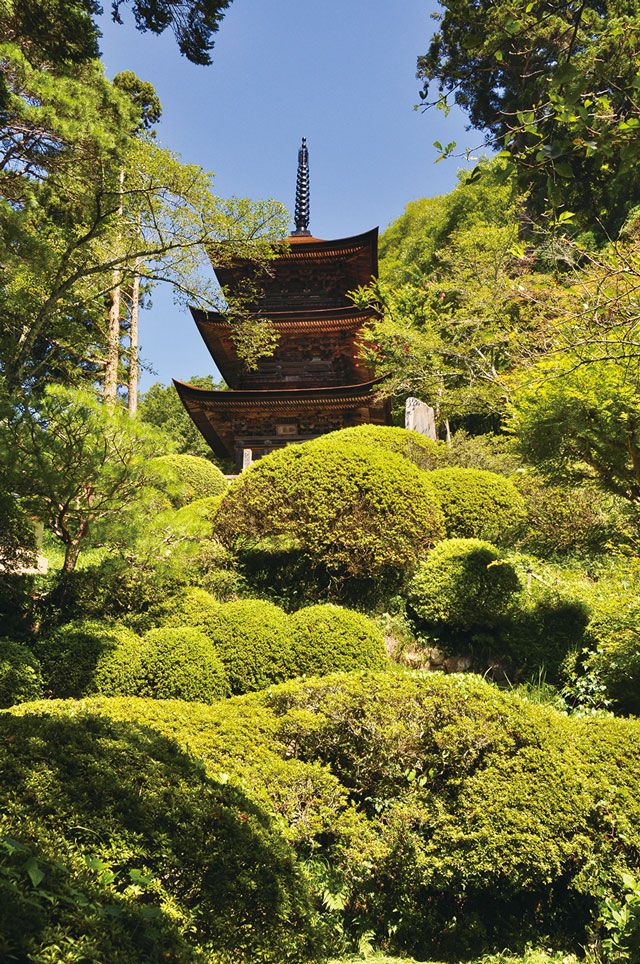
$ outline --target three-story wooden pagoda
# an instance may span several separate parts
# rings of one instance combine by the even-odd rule
[[[359,361],[358,335],[371,313],[356,311],[346,294],[377,275],[377,229],[352,237],[325,242],[309,233],[309,184],[307,147],[304,138],[299,152],[295,215],[296,227],[282,253],[269,264],[269,271],[261,281],[254,316],[269,319],[280,337],[274,354],[259,361],[256,370],[248,370],[237,356],[230,325],[224,315],[192,309],[197,328],[230,390],[218,391],[205,390],[174,380],[175,386],[189,415],[218,457],[234,460],[239,472],[249,449],[253,460],[289,443],[302,442],[334,430],[363,423],[390,424],[390,405],[374,397],[378,378]],[[250,278],[254,266],[240,258],[230,266],[214,269],[222,287],[233,294]]]

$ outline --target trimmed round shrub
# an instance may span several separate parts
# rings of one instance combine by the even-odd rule
[[[390,571],[401,570],[414,563],[420,553],[441,536],[443,523],[437,495],[426,474],[396,453],[378,450],[372,445],[337,445],[317,441],[280,449],[257,461],[235,481],[222,499],[215,530],[225,542],[240,548],[258,540],[285,539],[305,553],[311,566],[325,567],[337,580],[358,577],[380,579]]]
[[[340,670],[371,669],[385,668],[388,661],[383,635],[373,621],[361,613],[331,604],[320,604],[303,608],[291,616],[289,620],[297,670],[298,674],[321,675]]]
[[[439,543],[419,566],[409,586],[408,600],[415,613],[426,623],[464,630],[475,628],[490,628],[500,623],[512,610],[515,597],[521,590],[520,580],[514,566],[504,559],[492,544],[475,539],[448,539]]]
[[[0,813],[0,929],[3,960],[102,961],[112,964],[141,964],[163,960],[188,964],[234,962],[238,964],[303,964],[320,958],[321,944],[306,883],[289,844],[264,811],[239,788],[214,782],[187,748],[139,723],[116,721],[68,707],[61,714],[40,703],[24,715],[0,714]]]
[[[284,681],[297,674],[288,616],[281,608],[267,601],[246,599],[222,604],[208,617],[202,629],[209,637],[224,664],[232,692],[238,694],[260,689],[275,683]]]
[[[62,626],[49,636],[38,641],[35,652],[41,663],[46,688],[52,696],[63,698],[71,697],[78,698],[90,693],[103,693],[107,695],[136,695],[141,662],[141,640],[136,634],[123,626],[106,624],[95,621],[77,621]]]
[[[27,647],[7,639],[0,639],[0,708],[5,708],[17,703],[25,702],[39,698],[42,694],[43,686],[39,661]]]
[[[311,444],[334,444],[341,448],[344,444],[369,445],[403,456],[421,469],[433,469],[440,464],[439,452],[445,447],[418,432],[397,427],[373,425],[368,423],[328,433],[316,440]]]
[[[489,471],[451,467],[430,471],[426,476],[437,491],[444,516],[447,536],[461,538],[483,538],[502,542],[524,518],[526,509],[523,499],[509,480]]]
[[[153,482],[170,500],[175,507],[180,507],[194,501],[219,495],[225,491],[228,484],[219,468],[205,458],[189,455],[167,455],[154,458],[149,465],[149,474]]]
[[[156,699],[177,699],[210,703],[229,695],[229,687],[225,669],[208,636],[195,627],[164,627],[149,631],[145,636],[141,659],[140,672],[135,695],[150,697]]]
[[[190,586],[182,589],[153,611],[152,615],[155,622],[162,626],[184,626],[199,627],[205,624],[208,618],[217,611],[220,604],[212,594],[198,586]]]

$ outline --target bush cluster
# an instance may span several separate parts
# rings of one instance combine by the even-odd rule
[[[492,628],[504,621],[513,608],[514,601],[521,588],[517,572],[495,547],[478,539],[448,539],[439,543],[419,566],[409,586],[408,593],[409,603],[419,618],[429,624],[440,625],[444,624],[455,629],[468,630],[479,628]]]
[[[149,467],[149,474],[154,483],[168,498],[173,506],[178,508],[194,501],[219,495],[227,489],[227,482],[219,468],[205,458],[189,455],[167,455],[154,458]]]
[[[156,699],[177,699],[210,703],[229,695],[229,688],[225,668],[216,650],[212,647],[210,639],[201,631],[192,627],[165,627],[149,631],[144,638],[139,678],[136,682],[136,695],[147,696]]]
[[[365,576],[372,580],[382,579],[389,571],[403,570],[415,562],[419,553],[441,536],[442,518],[436,494],[426,475],[401,456],[369,445],[346,445],[339,448],[322,439],[277,450],[254,464],[233,483],[221,502],[216,524],[218,534],[224,541],[241,549],[262,540],[285,540],[303,550],[311,567],[320,567],[331,572],[336,580]]]
[[[450,537],[488,539],[502,545],[526,515],[524,501],[510,481],[502,476],[483,470],[450,467],[431,471],[426,475],[437,491],[445,521],[446,534]]]
[[[289,623],[297,675],[322,675],[339,670],[380,669],[387,665],[388,659],[382,634],[373,621],[360,613],[330,604],[318,604],[301,609],[290,617]]]
[[[62,960],[53,948],[64,947],[64,960],[107,961],[111,964],[167,960],[189,964],[235,962],[239,964],[301,964],[318,958],[321,945],[306,884],[290,847],[262,809],[237,787],[222,786],[206,776],[200,763],[170,740],[138,722],[118,722],[78,711],[54,716],[47,710],[0,717],[0,813],[0,930],[3,955],[12,960]]]
[[[444,445],[437,443],[418,432],[397,427],[373,425],[368,423],[332,432],[313,441],[323,447],[330,444],[342,449],[345,445],[370,446],[403,456],[419,468],[429,470],[439,466]]]
[[[149,631],[142,639],[126,627],[95,622],[76,622],[62,627],[38,643],[36,651],[41,661],[46,688],[52,697],[79,698],[96,692],[109,696],[144,696],[156,699],[174,698],[212,702],[227,695],[229,691],[225,670],[208,637],[194,627],[168,627]]]
[[[100,699],[88,703],[98,711],[170,734],[203,759],[210,774],[227,773],[230,783],[248,788],[286,822],[288,839],[330,879],[329,891],[340,896],[338,922],[352,937],[369,930],[382,945],[425,959],[457,958],[547,935],[549,946],[584,943],[586,927],[595,919],[602,881],[617,879],[618,868],[634,864],[640,844],[640,723],[614,718],[577,719],[506,693],[473,676],[360,672],[292,682],[209,707],[195,706],[186,714],[182,704]],[[52,713],[67,713],[65,706],[53,704]]]
[[[51,696],[62,698],[79,698],[89,693],[103,692],[107,695],[135,695],[141,664],[141,641],[138,636],[126,627],[88,620],[71,622],[60,627],[37,642],[35,652],[41,663],[46,688]]]
[[[225,666],[232,693],[244,693],[259,689],[290,678],[296,675],[295,663],[287,614],[281,609],[268,601],[245,599],[221,605],[207,617],[202,626]]]
[[[41,667],[39,661],[27,647],[7,639],[0,639],[0,709],[9,707],[14,704],[37,699],[42,695],[42,684]]]

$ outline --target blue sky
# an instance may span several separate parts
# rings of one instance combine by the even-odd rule
[[[438,9],[432,0],[328,0],[318,4],[293,0],[234,0],[221,24],[210,67],[196,67],[181,57],[170,30],[160,37],[137,32],[125,14],[123,27],[102,18],[102,55],[108,77],[127,68],[154,85],[164,108],[157,136],[163,145],[216,174],[216,192],[223,197],[275,198],[293,211],[297,152],[303,134],[308,140],[311,184],[311,230],[316,236],[328,239],[360,233],[378,225],[382,230],[401,213],[409,200],[447,192],[455,186],[460,158],[435,163],[434,141],[457,141],[459,148],[478,145],[479,135],[466,130],[462,112],[414,111],[420,85],[415,76],[417,56],[425,51],[436,25],[429,15]],[[141,356],[154,370],[141,376],[142,391],[155,381],[217,373],[188,313],[173,304],[171,293],[155,289],[152,307],[141,315]]]

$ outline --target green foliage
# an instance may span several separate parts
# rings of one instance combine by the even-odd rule
[[[606,964],[631,964],[640,955],[640,883],[632,874],[622,873],[622,882],[624,894],[620,901],[610,896],[604,899],[601,905],[599,922],[608,936],[602,941],[603,959]]]
[[[134,633],[122,626],[111,625],[96,621],[78,621],[63,625],[37,641],[34,651],[41,663],[46,688],[51,696],[80,698],[88,693],[102,692],[108,695],[136,695],[141,663],[141,642]]]
[[[592,488],[547,484],[537,473],[525,472],[512,479],[526,506],[526,525],[518,535],[518,548],[544,558],[566,554],[588,558],[604,554],[612,542],[621,537],[621,514],[613,499]]]
[[[369,930],[378,945],[423,959],[468,958],[490,949],[517,948],[545,933],[551,948],[585,942],[585,930],[597,914],[600,882],[634,865],[640,841],[640,798],[637,756],[640,751],[639,723],[615,718],[574,718],[507,693],[470,675],[353,673],[288,683],[212,706],[136,700],[90,700],[88,706],[117,719],[135,720],[174,736],[203,759],[211,775],[227,774],[230,784],[246,788],[280,817],[285,835],[303,856],[327,861],[344,897],[344,910],[325,912],[356,940]],[[49,703],[51,714],[73,713],[75,708]]]
[[[8,410],[0,423],[0,472],[6,485],[23,496],[24,504],[42,518],[65,549],[64,572],[72,570],[82,549],[116,537],[131,538],[131,526],[139,522],[145,507],[140,496],[147,481],[147,462],[156,451],[157,438],[150,426],[142,426],[119,409],[102,405],[88,393],[51,385],[39,405],[23,404]]]
[[[182,404],[174,386],[155,383],[141,397],[137,417],[142,421],[149,423],[160,429],[170,438],[178,453],[196,456],[215,462],[214,454],[195,425]],[[220,389],[223,384],[214,382],[211,376],[192,378],[186,383],[200,388],[213,389]]]
[[[408,599],[413,609],[420,619],[430,624],[443,624],[449,627],[465,630],[476,628],[491,628],[502,622],[513,610],[521,585],[516,570],[491,544],[476,539],[448,539],[439,543],[420,564],[408,588]]]
[[[503,543],[522,520],[525,513],[524,501],[510,481],[494,473],[477,469],[451,468],[432,470],[427,476],[437,492],[445,519],[445,526],[448,537],[471,538],[484,538]]]
[[[160,456],[154,459],[150,466],[150,474],[156,485],[167,494],[174,506],[178,508],[194,501],[216,496],[221,494],[227,489],[227,483],[220,469],[207,460],[193,455],[184,454]]]
[[[387,451],[379,451],[371,445],[346,445],[338,448],[330,441],[318,440],[298,446],[290,446],[274,452],[254,464],[233,483],[222,501],[216,523],[217,534],[228,544],[240,548],[262,540],[282,540],[302,550],[312,568],[324,569],[336,583],[359,577],[377,580],[412,565],[420,551],[433,543],[441,533],[441,515],[434,490],[424,474],[403,457]]]
[[[396,286],[420,278],[437,276],[451,266],[451,261],[458,255],[467,235],[480,229],[485,235],[482,248],[476,252],[476,258],[493,243],[495,249],[495,231],[502,232],[506,238],[512,237],[516,222],[516,210],[513,184],[506,181],[502,175],[503,162],[482,160],[479,165],[485,176],[472,178],[466,170],[458,174],[459,184],[448,194],[409,202],[403,214],[387,227],[380,237],[380,278]]]
[[[330,433],[315,441],[322,446],[332,443],[339,447],[354,444],[358,446],[369,445],[404,456],[419,468],[428,469],[437,467],[442,446],[416,431],[410,431],[397,427],[364,424]]]
[[[139,677],[136,681],[135,694],[156,699],[177,699],[210,703],[228,695],[229,691],[225,669],[208,636],[194,627],[163,627],[151,630],[144,636]]]
[[[145,726],[78,712],[64,716],[43,711],[20,717],[4,714],[0,719],[0,802],[2,843],[0,850],[0,931],[5,959],[100,960],[115,964],[169,959],[190,964],[255,964],[300,964],[317,958],[320,947],[307,890],[290,848],[262,810],[238,788],[220,785],[206,776],[200,763],[170,740]]]
[[[640,385],[635,364],[630,364],[625,356],[634,349],[619,340],[619,333],[612,330],[608,347],[581,348],[577,344],[575,350],[552,354],[539,362],[534,369],[521,378],[513,397],[512,426],[519,450],[526,459],[538,467],[544,476],[554,481],[569,481],[579,484],[596,480],[602,488],[635,504],[640,500],[640,437],[638,427],[640,423]]]
[[[202,620],[202,630],[208,636],[224,664],[232,693],[246,693],[288,679],[295,674],[295,660],[291,642],[291,634],[287,614],[277,606],[264,600],[244,599],[220,605]]]
[[[340,670],[348,671],[359,669],[382,669],[387,665],[388,659],[382,634],[373,621],[360,613],[330,604],[307,606],[289,617],[289,625],[294,653],[295,675],[321,675]]]
[[[25,646],[7,639],[0,639],[0,708],[8,707],[16,703],[31,701],[40,697],[43,689],[40,663],[30,650]]]
[[[604,684],[609,698],[613,700],[617,709],[624,713],[640,714],[640,603],[638,599],[637,586],[614,584],[609,587],[603,587],[592,602],[586,642],[591,652],[586,658],[583,672],[592,673]]]
[[[196,586],[185,586],[177,593],[159,604],[149,614],[155,624],[163,626],[183,626],[200,627],[206,624],[208,618],[217,612],[220,604],[213,595],[205,590]]]
[[[517,173],[520,190],[529,192],[528,208],[534,216],[552,209],[570,222],[572,212],[579,227],[614,236],[630,210],[637,203],[638,85],[637,59],[640,25],[637,6],[625,0],[588,1],[576,7],[555,0],[543,6],[535,3],[515,6],[507,0],[486,4],[443,0],[444,15],[425,56],[418,59],[419,76],[425,81],[421,96],[426,104],[432,85],[437,84],[440,104],[444,106],[450,97],[468,112],[472,125],[485,132],[492,143],[505,143],[510,167]]]

